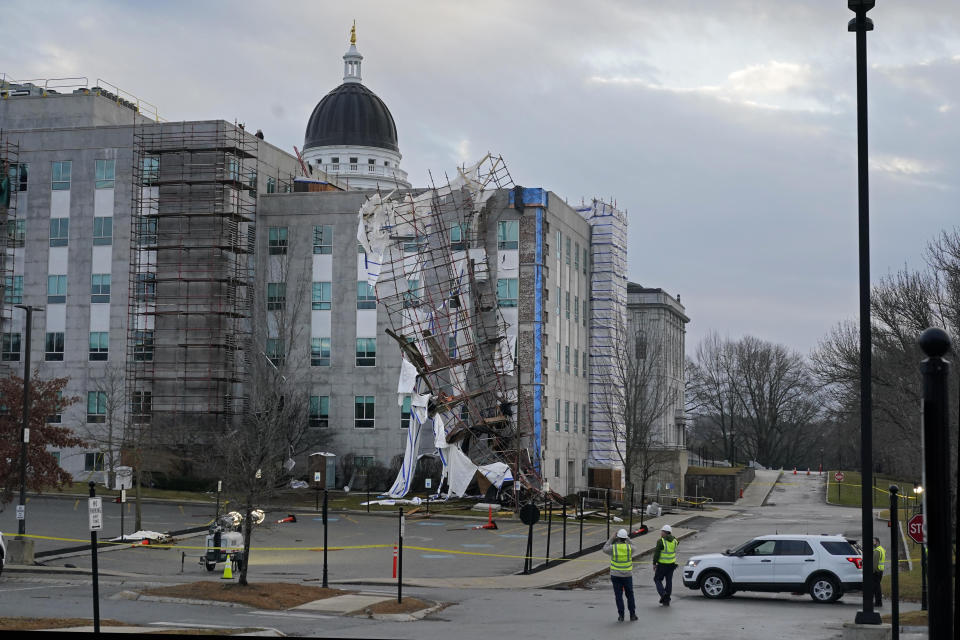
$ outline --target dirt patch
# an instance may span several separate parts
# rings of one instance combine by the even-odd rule
[[[901,626],[928,626],[928,611],[916,610],[916,611],[902,612],[899,613],[899,622]],[[882,619],[884,623],[892,623],[892,614],[882,615]]]
[[[202,600],[210,600],[242,604],[261,609],[284,610],[314,601],[355,592],[289,583],[258,583],[245,586],[234,583],[225,583],[202,581],[198,582],[149,589],[140,592],[145,595]]]
[[[38,618],[16,617],[0,617],[0,630],[20,630],[29,631],[49,629],[57,629],[88,626],[93,627],[93,620],[81,618]],[[100,619],[100,627],[111,626],[129,626],[126,623],[110,619]]]
[[[409,598],[405,598],[399,603],[395,600],[384,601],[365,608],[363,612],[375,614],[408,614],[432,607],[434,603],[426,602],[417,598]]]
[[[148,633],[151,635],[201,635],[206,636],[211,635],[220,636],[218,635],[229,636],[255,632],[263,630],[259,628],[218,629],[202,628],[200,629],[174,629],[151,632],[138,631],[138,633]]]

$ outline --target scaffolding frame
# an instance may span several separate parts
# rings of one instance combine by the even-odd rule
[[[16,222],[20,219],[17,206],[22,168],[19,159],[19,144],[11,140],[10,133],[0,128],[0,178],[4,177],[2,172],[6,170],[10,179],[10,195],[9,206],[0,205],[0,306],[0,332],[9,334],[13,325],[13,305],[22,301],[22,287],[21,291],[21,300],[15,300],[15,293],[8,292],[8,286],[14,286],[16,248],[23,245],[24,238],[17,233]]]
[[[133,129],[133,189],[130,246],[127,384],[133,424],[151,431],[150,443],[183,454],[190,444],[213,442],[243,415],[248,352],[246,348],[252,337],[256,196],[258,169],[258,138],[224,121],[140,124]]]
[[[458,170],[458,176],[438,187],[432,175],[430,190],[378,192],[361,207],[358,237],[368,252],[368,281],[376,284],[377,302],[385,309],[390,326],[386,333],[397,342],[405,360],[417,370],[413,396],[430,396],[426,415],[442,422],[443,433],[434,436],[460,448],[477,466],[504,461],[514,470],[515,479],[525,487],[539,489],[540,479],[530,455],[530,435],[521,432],[532,425],[532,417],[521,420],[521,412],[531,413],[528,406],[519,406],[519,379],[516,355],[516,341],[507,336],[507,323],[498,304],[497,282],[490,277],[487,248],[494,202],[506,206],[507,192],[515,187],[502,157],[488,155],[475,165]]]

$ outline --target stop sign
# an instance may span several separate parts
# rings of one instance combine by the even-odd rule
[[[907,523],[907,532],[910,538],[912,539],[917,543],[922,544],[924,543],[923,524],[924,519],[922,514],[915,514]]]
[[[843,472],[839,471],[838,470],[835,474],[835,478],[836,482],[843,482],[845,476],[844,476]]]

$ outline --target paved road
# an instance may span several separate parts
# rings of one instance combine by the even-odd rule
[[[101,580],[101,615],[144,624],[170,622],[207,624],[231,627],[246,626],[276,627],[286,633],[305,636],[421,638],[425,640],[480,639],[502,636],[521,638],[592,637],[719,638],[767,640],[774,638],[835,639],[841,637],[841,623],[852,621],[861,603],[859,594],[851,594],[833,605],[817,605],[808,596],[740,593],[728,600],[711,601],[677,584],[672,608],[658,608],[650,569],[642,563],[634,570],[640,622],[617,624],[608,579],[599,579],[578,590],[467,590],[404,588],[404,595],[455,603],[430,619],[418,622],[386,622],[303,613],[262,612],[241,608],[150,603],[111,599],[111,595],[140,583],[143,579],[121,580],[113,578]],[[785,475],[763,507],[745,508],[738,516],[725,520],[702,519],[695,522],[704,529],[680,544],[681,561],[697,553],[726,549],[752,536],[767,533],[841,533],[859,538],[859,510],[827,506],[822,502],[823,482],[819,477]],[[90,584],[85,580],[46,579],[28,574],[4,575],[0,584],[0,613],[49,616],[53,602],[58,615],[90,617]],[[390,592],[389,588],[375,587],[375,591]],[[386,522],[382,526],[392,528],[396,523]]]

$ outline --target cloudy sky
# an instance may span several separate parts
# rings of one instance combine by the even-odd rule
[[[615,199],[630,217],[629,276],[634,281],[681,295],[690,316],[688,351],[710,330],[733,338],[751,334],[807,353],[833,325],[857,313],[857,230],[855,52],[845,0],[699,0],[486,1],[216,2],[54,2],[46,0],[3,10],[4,33],[20,35],[0,39],[0,70],[15,78],[100,77],[159,106],[161,116],[171,120],[221,118],[264,130],[268,141],[287,149],[302,145],[305,123],[316,102],[341,82],[350,24],[356,19],[364,82],[388,103],[397,124],[404,167],[416,186],[488,151],[504,155],[516,183],[549,188],[572,202],[596,196]],[[921,268],[924,245],[939,232],[960,225],[960,4],[950,0],[879,0],[870,15],[877,27],[869,36],[872,274],[875,279],[902,267]]]

